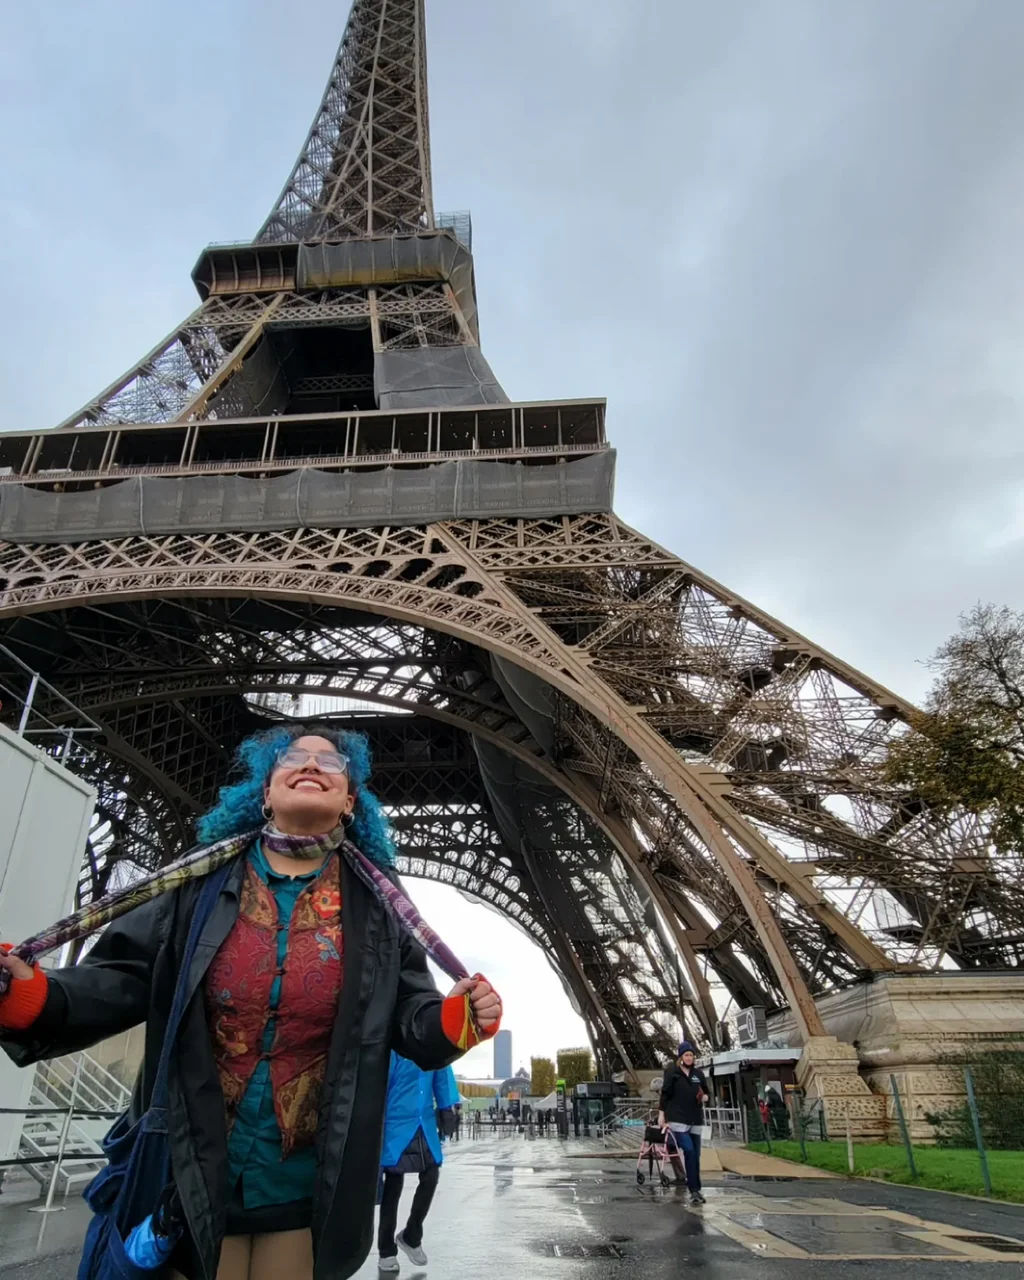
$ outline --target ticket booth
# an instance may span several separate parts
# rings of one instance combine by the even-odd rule
[[[770,1085],[784,1098],[796,1087],[796,1066],[800,1057],[800,1049],[753,1047],[714,1054],[704,1068],[709,1078],[714,1104],[719,1107],[740,1109],[745,1116],[750,1109],[757,1106],[759,1098]]]

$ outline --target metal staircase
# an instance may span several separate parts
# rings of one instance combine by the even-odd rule
[[[624,1099],[619,1101],[612,1113],[597,1126],[596,1135],[608,1145],[615,1148],[628,1149],[639,1147],[645,1118],[657,1107],[652,1102],[641,1099]]]
[[[623,1099],[612,1112],[597,1128],[597,1136],[611,1146],[627,1149],[639,1147],[645,1122],[649,1115],[657,1114],[657,1103],[638,1099]],[[706,1140],[710,1146],[746,1142],[742,1113],[738,1108],[704,1106],[705,1125],[710,1127],[711,1135]]]
[[[85,1052],[39,1064],[37,1068],[29,1104],[34,1108],[74,1107],[75,1111],[120,1112],[128,1106],[131,1093],[120,1081]],[[65,1195],[75,1188],[86,1184],[105,1163],[100,1141],[111,1125],[111,1119],[72,1119],[66,1149],[78,1153],[89,1153],[62,1160],[58,1175],[57,1190]],[[59,1148],[64,1116],[57,1114],[27,1115],[22,1131],[19,1152],[20,1157],[39,1160],[22,1167],[44,1187],[48,1187],[53,1171],[53,1160]]]

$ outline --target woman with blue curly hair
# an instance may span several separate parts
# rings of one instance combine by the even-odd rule
[[[365,737],[328,728],[279,727],[246,739],[237,750],[239,780],[221,789],[217,805],[197,824],[206,845],[255,832],[214,884],[202,876],[135,909],[108,927],[80,966],[47,972],[0,953],[13,982],[0,1000],[0,1043],[20,1065],[82,1049],[145,1021],[147,1045],[131,1111],[141,1117],[150,1105],[177,989],[184,1010],[165,1065],[172,1182],[156,1216],[164,1233],[179,1241],[170,1260],[171,1276],[197,1280],[347,1280],[369,1252],[391,1050],[430,1072],[446,1066],[500,1025],[501,1001],[485,980],[466,978],[444,999],[429,976],[424,951],[400,926],[366,876],[352,873],[360,853],[393,882],[394,848],[381,804],[368,788],[370,761]]]

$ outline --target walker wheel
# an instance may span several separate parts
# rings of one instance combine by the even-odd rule
[[[643,1185],[645,1182],[645,1176],[642,1172],[638,1171],[636,1175],[636,1180],[638,1185]]]
[[[671,1185],[671,1181],[667,1175],[662,1174],[660,1179],[662,1187],[667,1188]]]

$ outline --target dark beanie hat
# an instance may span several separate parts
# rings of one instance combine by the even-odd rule
[[[679,1045],[677,1052],[677,1058],[682,1056],[686,1053],[690,1053],[697,1054],[693,1044],[687,1040],[683,1040]]]

